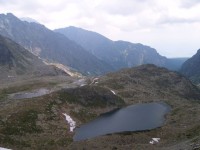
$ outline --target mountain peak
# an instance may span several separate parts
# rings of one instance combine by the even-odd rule
[[[0,14],[0,17],[4,17],[12,19],[18,19],[14,14],[10,13],[5,13],[7,14]]]

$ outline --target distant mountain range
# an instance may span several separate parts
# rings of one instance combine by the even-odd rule
[[[200,83],[200,49],[199,49],[196,54],[186,61],[182,66],[180,72],[191,79],[194,83]]]
[[[178,70],[183,62],[184,61],[175,61],[162,56],[153,48],[140,44],[136,44],[124,41],[113,41],[97,33],[74,27],[70,27],[62,29],[58,29],[54,31],[48,29],[44,26],[30,19],[23,21],[19,19],[9,12],[8,14],[0,14],[0,34],[11,39],[42,59],[52,63],[59,63],[72,68],[81,73],[85,75],[99,75],[103,74],[123,68],[136,66],[144,64],[154,64],[158,66],[163,66],[174,70]]]
[[[158,66],[162,66],[172,70],[178,70],[182,64],[186,59],[168,59],[164,57],[157,53],[157,51],[153,48],[140,44],[136,44],[124,41],[113,41],[97,33],[79,28],[70,26],[72,27],[69,27],[60,29],[56,29],[55,32],[58,32],[63,34],[70,39],[79,44],[86,50],[100,59],[111,65],[117,70],[121,68],[131,67],[140,65],[145,64],[154,64]]]
[[[28,51],[18,44],[9,39],[4,37],[0,35],[0,70],[1,74],[0,75],[1,79],[4,78],[10,77],[14,77],[20,75],[38,76],[45,75],[52,75],[65,74],[66,76],[66,73],[65,73],[59,69],[56,68],[56,67],[45,65],[42,60],[38,59],[38,57],[37,57]]]
[[[24,21],[22,21],[9,12],[7,15],[1,14],[0,17],[0,34],[9,38],[13,40],[36,55],[46,60],[53,62],[58,62],[65,65],[76,69],[80,72],[86,75],[91,74],[96,74],[96,75],[105,73],[110,71],[113,68],[93,55],[86,51],[80,46],[63,35],[52,31],[48,29],[44,26],[40,24],[32,22],[31,23]]]

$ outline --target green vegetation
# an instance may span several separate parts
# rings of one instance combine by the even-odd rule
[[[5,99],[7,96],[7,94],[5,90],[1,90],[0,93],[0,101]]]
[[[83,87],[74,89],[70,89],[62,91],[60,93],[59,99],[63,102],[67,102],[75,104],[79,104],[85,107],[91,107],[89,108],[99,107],[112,106],[120,106],[124,105],[124,101],[120,98],[117,96],[112,94],[108,89],[95,86],[87,86]]]
[[[73,142],[73,139],[72,138],[64,137],[62,138],[61,138],[57,141],[56,142],[58,145],[66,147],[67,146]]]
[[[67,102],[72,103],[78,103],[78,102],[75,96],[64,91],[63,91],[59,93],[59,98],[63,103]]]
[[[110,79],[109,82],[105,83],[108,84],[110,88],[115,90],[122,89],[124,88],[123,84],[121,84],[117,82],[113,79],[114,80]]]
[[[76,118],[82,122],[83,123],[85,123],[94,119],[97,117],[97,114],[95,114],[91,112],[90,112],[86,109],[82,108],[84,109],[78,110],[80,111],[75,111],[71,110],[70,113],[70,115]]]
[[[195,137],[200,135],[200,125],[195,125],[195,126],[185,132],[185,136],[189,139],[191,139]]]
[[[50,101],[47,105],[46,109],[45,107],[45,113],[46,111],[48,118],[47,116],[47,120],[52,120],[56,118],[57,116],[54,114],[52,109],[54,109],[52,108],[58,104],[54,101]]]
[[[13,114],[9,119],[4,122],[3,127],[1,131],[3,134],[8,135],[23,135],[27,133],[38,133],[42,132],[42,129],[40,127],[36,125],[37,117],[38,113],[37,112],[33,110],[28,110],[30,111],[22,112],[19,114]]]
[[[25,141],[20,139],[20,140],[14,138],[10,136],[3,136],[5,137],[0,137],[0,144],[3,143],[1,144],[11,145],[15,145],[17,147],[22,148],[31,147],[31,143],[30,145],[29,141]]]

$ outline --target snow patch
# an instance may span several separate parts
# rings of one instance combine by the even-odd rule
[[[80,87],[82,87],[88,84],[81,84]]]
[[[159,143],[160,139],[161,138],[152,138],[152,140],[148,143],[153,144]]]
[[[8,75],[8,78],[14,78],[14,76]]]
[[[98,82],[98,79],[100,78],[94,78],[90,84],[90,85],[95,84],[99,83]]]
[[[0,150],[12,150],[10,149],[4,148],[0,147]]]
[[[66,113],[62,113],[66,118],[66,120],[70,126],[70,132],[74,132],[72,131],[74,130],[76,126],[76,122],[68,115]]]
[[[115,96],[116,94],[113,90],[110,90]]]

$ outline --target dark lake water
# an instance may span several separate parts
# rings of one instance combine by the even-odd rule
[[[145,104],[139,104],[133,105],[113,111],[103,114],[96,119],[88,123],[81,126],[75,130],[74,141],[78,141],[92,138],[98,136],[103,135],[128,131],[137,131],[150,130],[155,128],[160,127],[164,124],[165,120],[165,115],[171,110],[170,106],[164,103],[147,103]]]

